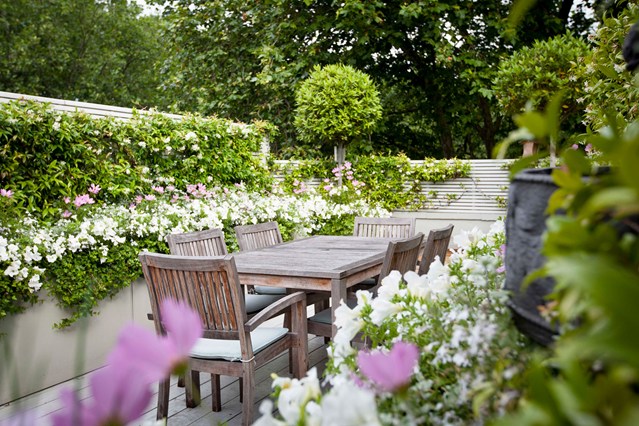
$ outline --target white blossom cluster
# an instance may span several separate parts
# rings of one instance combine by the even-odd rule
[[[503,290],[503,254],[504,232],[503,222],[497,221],[486,235],[476,229],[459,233],[454,237],[452,254],[445,265],[438,257],[424,276],[411,271],[402,276],[397,270],[384,278],[376,296],[361,290],[356,293],[357,305],[351,309],[343,302],[336,311],[337,332],[329,349],[328,382],[334,387],[322,398],[344,389],[355,388],[359,373],[356,361],[358,351],[352,345],[353,338],[363,339],[381,349],[389,349],[396,341],[415,343],[421,350],[419,367],[408,390],[400,393],[378,393],[375,397],[377,409],[369,406],[368,411],[377,413],[375,421],[384,424],[458,424],[481,423],[488,417],[502,414],[520,396],[511,381],[521,377],[526,358],[522,348],[523,339],[512,325],[505,303],[507,295]],[[351,397],[340,406],[330,408],[340,413],[330,412],[331,416],[349,416],[353,411],[354,390]],[[480,394],[483,399],[478,414],[473,411],[473,401]],[[263,424],[321,424],[290,422],[286,416],[284,422]],[[287,410],[299,413],[303,406]],[[341,424],[373,424],[377,423],[354,422]],[[328,415],[325,410],[316,416]]]
[[[346,382],[334,387],[327,394],[322,395],[316,368],[311,368],[304,379],[293,379],[275,376],[272,386],[278,390],[277,405],[279,413],[282,419],[274,418],[273,413],[273,402],[268,399],[264,400],[260,407],[261,417],[252,425],[257,426],[284,426],[288,425],[327,426],[341,425],[346,426],[376,426],[381,425],[378,416],[374,392],[360,387],[351,382]]]
[[[275,193],[265,195],[247,192],[241,186],[231,189],[204,192],[195,196],[183,193],[170,199],[168,194],[158,198],[154,196],[138,197],[138,202],[129,206],[109,205],[94,207],[82,218],[62,219],[53,225],[41,224],[30,218],[24,219],[18,232],[0,229],[0,263],[4,275],[18,282],[27,281],[31,292],[39,290],[42,284],[41,278],[48,265],[76,252],[96,250],[104,263],[110,247],[122,244],[137,245],[139,240],[152,237],[162,242],[168,234],[214,228],[221,228],[225,225],[253,224],[271,220],[283,219],[297,225],[297,235],[308,235],[321,228],[327,220],[349,214],[366,215],[388,215],[388,212],[370,207],[361,201],[355,201],[349,204],[338,204],[328,201],[317,195],[309,195],[302,198]]]

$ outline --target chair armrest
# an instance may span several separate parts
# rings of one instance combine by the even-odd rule
[[[244,326],[245,331],[250,332],[255,330],[256,328],[267,320],[279,314],[287,308],[295,304],[302,303],[305,310],[306,304],[306,293],[302,291],[293,293],[282,298],[271,304],[262,310],[248,321]]]

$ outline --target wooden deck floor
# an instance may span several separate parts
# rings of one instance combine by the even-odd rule
[[[211,399],[210,378],[209,374],[202,374],[201,379],[202,405],[195,408],[186,408],[185,403],[184,389],[177,387],[177,378],[172,378],[170,393],[169,414],[167,425],[183,426],[190,425],[216,425],[223,423],[232,426],[241,424],[241,404],[239,400],[239,386],[237,378],[221,377],[222,397],[222,411],[215,413],[211,411]],[[25,397],[0,407],[0,426],[19,411],[26,410],[35,410],[38,419],[37,424],[47,425],[51,424],[51,416],[62,407],[58,398],[62,388],[77,386],[83,398],[88,397],[87,380],[91,372],[75,380],[63,383]],[[271,393],[272,380],[270,376],[274,372],[281,376],[292,376],[288,372],[288,353],[283,353],[271,362],[260,368],[256,372],[255,408],[256,420],[259,415],[258,409],[263,399],[267,398]],[[316,367],[320,376],[324,370],[327,355],[323,337],[309,335],[309,368]],[[155,385],[154,390],[155,394],[144,415],[137,424],[151,424],[156,418],[157,389]]]

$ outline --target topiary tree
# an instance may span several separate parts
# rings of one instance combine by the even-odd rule
[[[324,145],[336,146],[336,160],[340,168],[345,156],[345,146],[349,143],[370,133],[381,116],[382,110],[379,94],[374,84],[368,75],[349,66],[340,64],[335,64],[322,67],[316,66],[308,79],[302,83],[296,93],[296,101],[297,105],[294,123],[300,139],[305,142],[314,143],[319,142]]]
[[[583,71],[585,57],[590,53],[590,47],[586,42],[567,33],[547,40],[537,41],[531,46],[522,48],[500,63],[493,85],[494,94],[506,114],[513,115],[519,114],[528,108],[535,110],[544,110],[558,92],[563,91],[560,119],[563,128],[572,131],[577,129],[583,119],[583,103],[585,81]]]

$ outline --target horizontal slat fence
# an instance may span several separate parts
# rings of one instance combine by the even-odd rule
[[[45,103],[49,103],[54,110],[66,112],[83,112],[95,117],[112,117],[122,119],[131,119],[133,116],[133,109],[121,107],[91,103],[65,100],[36,96],[12,93],[0,91],[0,103],[6,103],[17,100],[24,99]],[[176,120],[181,120],[182,116],[174,114],[163,113],[163,114]],[[136,110],[140,113],[148,113],[148,111],[142,110]]]
[[[509,184],[508,171],[508,164],[513,160],[462,160],[471,164],[471,171],[469,177],[454,179],[448,181],[435,183],[431,182],[421,182],[421,194],[427,197],[427,204],[418,212],[428,212],[440,215],[477,215],[497,218],[505,215]],[[277,160],[280,170],[288,165],[294,168],[298,162],[293,161]],[[320,186],[321,179],[312,179],[306,182],[307,186]],[[425,162],[421,160],[411,160],[411,164],[420,165]],[[285,176],[276,173],[275,178],[281,181]]]

